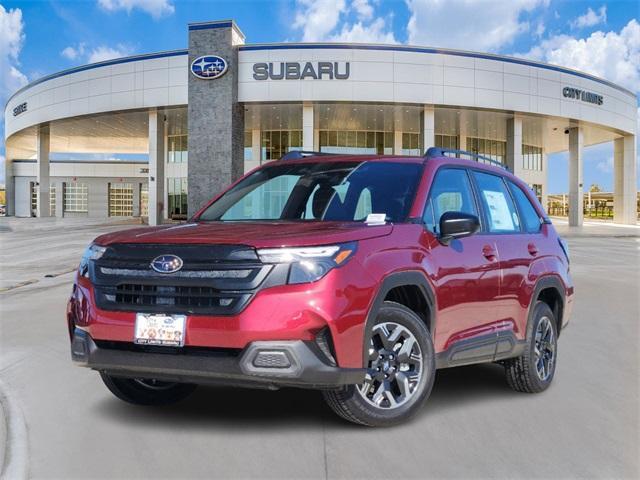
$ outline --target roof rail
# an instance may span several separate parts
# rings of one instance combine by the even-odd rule
[[[491,158],[480,155],[479,154],[462,150],[451,149],[436,147],[430,147],[424,154],[424,158],[443,157],[447,157],[452,156],[446,154],[453,154],[457,156],[466,156],[478,162],[485,163],[502,168],[508,171],[508,167],[500,162]]]
[[[291,150],[283,155],[279,160],[293,160],[300,159],[308,157],[317,156],[323,156],[332,155],[331,153],[323,152],[310,151],[300,150]]]

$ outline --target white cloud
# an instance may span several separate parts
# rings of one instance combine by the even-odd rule
[[[497,0],[406,0],[411,15],[407,28],[409,36],[409,43],[414,44],[447,47],[485,51],[495,51],[512,42],[516,36],[530,30],[529,22],[522,18],[537,8],[548,5],[549,0],[510,0],[506,2]]]
[[[88,54],[87,59],[89,63],[94,63],[127,56],[131,54],[133,50],[129,47],[124,45],[118,45],[115,47],[99,46],[91,50]]]
[[[545,40],[522,56],[587,72],[602,77],[636,92],[640,92],[640,25],[637,20],[633,19],[619,32],[612,31],[608,32],[597,31],[592,33],[589,37],[580,39],[565,35],[554,36]]]
[[[353,0],[352,5],[353,9],[357,12],[358,18],[359,20],[363,21],[372,19],[374,13],[374,9],[368,0]]]
[[[302,41],[308,42],[327,41],[335,41],[373,43],[397,43],[392,31],[387,29],[386,20],[381,17],[375,18],[374,8],[369,0],[353,0],[349,3],[345,0],[297,0],[293,28],[302,31]]]
[[[14,9],[6,10],[0,3],[0,103],[3,105],[11,93],[23,86],[27,83],[27,78],[19,69],[19,55],[25,38],[24,31],[24,24],[22,20],[22,13],[20,9]]]
[[[298,0],[293,28],[302,30],[302,40],[306,42],[312,42],[326,40],[331,32],[337,27],[342,13],[346,11],[346,4],[345,0],[327,0],[322,2],[314,0]]]
[[[69,60],[75,60],[79,58],[84,56],[85,52],[85,43],[81,43],[75,46],[68,46],[61,51],[61,55]]]
[[[20,71],[19,56],[25,39],[24,28],[24,24],[22,18],[22,11],[18,8],[6,10],[4,6],[0,4],[0,104],[4,106],[10,95],[28,82],[27,77]],[[4,121],[0,125],[0,164],[0,183],[4,183],[4,167],[5,163],[4,146]]]
[[[332,36],[330,40],[334,41],[356,43],[398,43],[394,36],[393,32],[384,30],[386,26],[383,18],[379,18],[365,26],[361,21],[354,24],[344,24],[340,32]]]
[[[600,171],[604,173],[612,173],[613,171],[613,157],[610,157],[605,160],[601,160],[596,164],[596,168]]]
[[[589,7],[586,13],[578,17],[574,20],[570,22],[571,28],[580,28],[591,27],[597,25],[601,23],[606,23],[607,18],[606,7],[604,4],[603,6],[599,8],[597,14],[593,9]]]
[[[134,9],[139,9],[148,13],[155,19],[159,18],[166,15],[170,15],[175,12],[175,8],[171,1],[167,0],[98,0],[98,3],[104,10],[112,12],[121,10],[125,10],[128,14]]]

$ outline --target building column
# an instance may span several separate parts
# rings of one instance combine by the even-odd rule
[[[64,182],[58,179],[55,183],[56,200],[55,205],[55,216],[58,218],[62,218],[64,215]]]
[[[148,203],[149,216],[148,221],[149,225],[158,225],[162,224],[164,217],[165,204],[164,200],[165,196],[164,192],[165,188],[165,159],[164,148],[165,144],[164,139],[165,127],[164,114],[154,108],[149,110],[149,134],[148,138],[149,152]]]
[[[403,132],[401,131],[395,130],[394,133],[394,137],[393,154],[396,155],[402,155],[402,142]]]
[[[424,105],[423,109],[422,118],[422,135],[423,153],[427,151],[431,147],[435,146],[435,108],[431,105]]]
[[[515,114],[512,118],[507,119],[506,157],[506,165],[513,174],[520,177],[523,169],[522,144],[522,118]]]
[[[632,135],[628,135],[614,140],[614,221],[618,223],[629,224],[636,224],[637,220],[637,187],[636,144],[636,136]]]
[[[262,161],[262,151],[261,134],[261,130],[257,129],[252,129],[252,156],[251,165],[245,169],[245,173],[255,167],[261,165]]]
[[[314,151],[314,107],[312,103],[305,102],[303,104],[302,121],[303,129],[302,150],[309,151]]]
[[[132,207],[132,217],[141,217],[140,200],[141,195],[140,194],[141,186],[140,182],[136,181],[132,183],[133,188]]]
[[[583,131],[581,127],[573,127],[569,129],[569,226],[582,226],[583,222]]]
[[[37,217],[50,217],[50,128],[48,124],[44,124],[37,127],[37,154],[36,189],[37,193],[36,214]]]
[[[7,151],[5,161],[5,188],[6,216],[15,216],[15,206],[16,202],[15,195],[15,178],[13,175],[13,163],[8,154],[9,152]]]

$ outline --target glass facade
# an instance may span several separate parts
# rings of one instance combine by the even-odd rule
[[[252,141],[252,132],[250,131],[245,131],[244,134],[244,161],[247,162],[252,160],[253,158]]]
[[[109,217],[122,217],[133,216],[133,184],[129,183],[109,183]]]
[[[148,184],[140,184],[140,216],[148,217],[149,213],[149,195]]]
[[[423,155],[421,136],[419,133],[407,133],[403,132],[402,137],[402,154],[405,155],[415,156],[419,156]]]
[[[506,159],[506,142],[502,141],[486,139],[484,138],[468,137],[467,140],[466,150],[470,152],[478,154],[504,164]]]
[[[188,160],[188,137],[185,133],[180,135],[168,135],[167,140],[168,163],[186,163]]]
[[[280,159],[286,153],[292,150],[298,150],[302,148],[302,130],[268,130],[261,132],[261,141],[262,161],[268,161]],[[249,132],[249,146],[251,143],[251,132]],[[247,136],[245,132],[245,148],[247,143]],[[246,149],[245,156],[246,158]]]
[[[72,182],[65,182],[63,189],[64,189],[63,194],[64,198],[63,203],[65,212],[76,213],[84,213],[88,212],[88,186],[86,183]]]
[[[522,144],[522,148],[523,164],[523,168],[527,170],[542,171],[543,149],[540,147]]]
[[[435,146],[441,148],[451,149],[455,150],[459,150],[459,137],[452,135],[441,135],[435,134]]]
[[[319,143],[320,151],[324,152],[342,154],[393,154],[394,138],[393,132],[377,131],[359,131],[337,130],[319,130]]]
[[[187,218],[187,195],[188,191],[187,186],[187,178],[180,177],[176,178],[167,178],[167,195],[168,201],[167,212],[168,218],[182,220]]]

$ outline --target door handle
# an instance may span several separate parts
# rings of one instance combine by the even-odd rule
[[[489,245],[485,245],[482,249],[482,253],[485,258],[490,261],[495,261],[497,256],[496,253],[495,249],[491,246]]]
[[[528,251],[531,256],[535,256],[538,254],[538,250],[536,245],[532,243],[529,243],[528,246]]]

